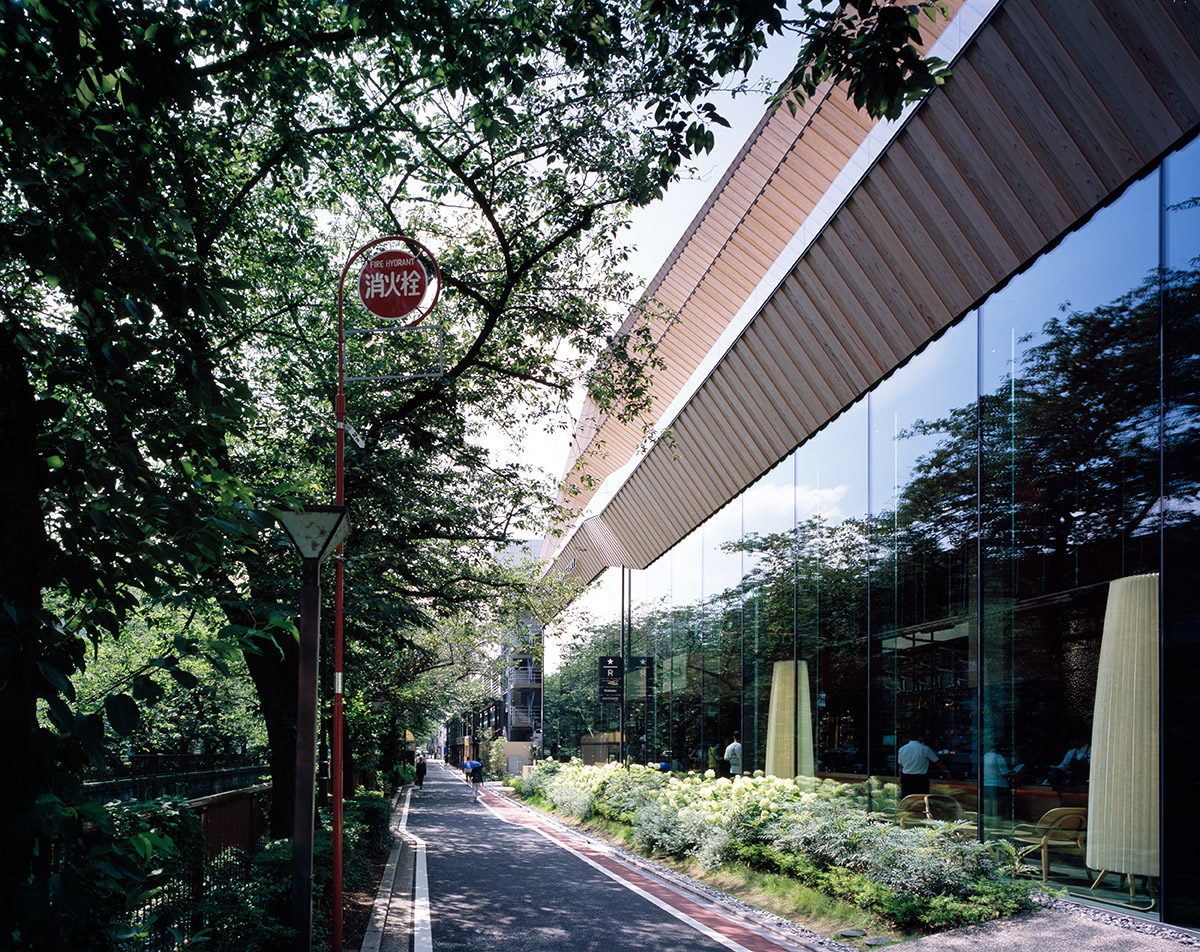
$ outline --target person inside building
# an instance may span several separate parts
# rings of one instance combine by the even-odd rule
[[[1089,781],[1091,748],[1089,736],[1079,735],[1073,739],[1073,745],[1066,753],[1061,763],[1050,770],[1050,781],[1057,789],[1067,785],[1076,786],[1085,784]]]
[[[722,759],[729,764],[729,774],[735,777],[743,773],[743,765],[742,746],[740,742],[739,734],[735,732],[730,743],[726,748]]]
[[[931,765],[937,767],[947,778],[951,777],[950,771],[940,761],[935,751],[924,743],[924,732],[914,732],[907,743],[899,748],[897,755],[900,770],[901,798],[909,795],[928,793],[930,789],[928,772]]]
[[[986,814],[990,816],[1001,816],[1007,813],[1011,800],[1011,783],[1013,774],[1004,755],[999,750],[997,744],[992,743],[984,756],[983,765],[983,783]]]

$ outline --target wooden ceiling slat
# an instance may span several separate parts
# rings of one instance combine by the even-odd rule
[[[771,350],[762,336],[756,333],[748,333],[743,338],[745,344],[743,356],[749,366],[751,385],[759,389],[762,394],[760,405],[767,404],[778,422],[773,428],[778,438],[783,442],[788,442],[795,433],[804,431],[813,421],[811,415],[802,412],[802,406],[794,398],[794,381],[789,379],[782,362],[787,356],[777,351]]]
[[[698,403],[694,413],[689,414],[688,420],[679,420],[678,425],[672,428],[675,440],[674,455],[678,457],[677,461],[692,469],[703,471],[697,474],[698,484],[702,492],[709,496],[719,495],[724,484],[730,481],[730,474],[725,470],[723,461],[716,453],[713,443],[715,428],[725,424],[714,404],[714,396],[707,392],[704,400]],[[710,461],[709,467],[697,465],[697,460],[706,459]]]
[[[780,314],[781,295],[767,303],[764,313],[771,319],[751,324],[751,333],[771,353],[779,358],[782,378],[793,384],[790,402],[800,416],[802,425],[800,432],[810,432],[816,429],[822,420],[837,409],[831,400],[827,402],[821,399],[829,393],[829,388],[820,377],[811,356],[798,342],[790,330],[789,324]]]
[[[816,312],[808,315],[810,325],[826,349],[827,356],[839,362],[843,375],[854,388],[860,388],[884,367],[858,331],[866,316],[861,307],[848,291],[838,271],[839,265],[830,259],[829,241],[820,241],[810,249],[803,268],[797,270],[785,283],[801,277],[810,297],[818,306]]]
[[[1089,159],[1089,163],[1100,178],[1105,195],[1124,181],[1123,169],[1129,168],[1136,152],[1124,129],[1115,124],[1111,113],[1103,101],[1097,98],[1088,76],[1080,64],[1073,60],[1057,29],[1057,17],[1047,19],[1034,3],[1007,5],[995,19],[995,28],[1027,76],[1034,77],[1074,142]],[[1044,69],[1045,63],[1054,63],[1054,69]]]
[[[740,462],[732,448],[745,424],[739,414],[739,408],[730,402],[723,380],[710,378],[711,386],[706,388],[706,397],[709,410],[718,422],[716,429],[710,432],[694,434],[695,438],[704,440],[709,456],[710,464],[719,478],[718,483],[719,492],[710,498],[720,498],[722,493],[727,492],[730,486],[738,484]]]
[[[924,193],[893,192],[893,205],[899,204],[895,199],[901,195],[908,208],[907,215],[892,219],[885,218],[874,196],[875,189],[863,186],[854,195],[853,212],[845,226],[847,239],[853,234],[855,241],[868,241],[867,235],[885,235],[886,239],[877,243],[878,252],[887,266],[892,281],[907,281],[912,267],[927,282],[943,308],[951,310],[962,300],[971,298],[959,269],[965,262],[957,246],[945,240],[947,230],[956,233],[962,239],[941,206],[937,206],[941,214],[930,221],[924,217],[915,203]],[[884,171],[878,170],[880,176],[872,178],[874,185],[883,179]],[[893,334],[889,339],[895,348],[901,341]],[[913,342],[907,333],[904,342],[910,350]],[[927,276],[937,276],[936,284]]]
[[[987,268],[990,286],[1017,267],[1021,262],[1004,238],[985,205],[963,177],[957,161],[949,157],[933,136],[928,124],[913,121],[905,130],[904,154],[922,177],[911,181],[912,187],[925,187],[940,201],[968,239],[970,249]],[[878,195],[880,207],[887,217],[903,213],[908,204],[904,197],[908,184],[898,177],[895,199],[891,202],[885,192]]]
[[[930,110],[921,125],[927,127],[944,152],[948,151],[959,155],[958,172],[975,196],[978,203],[986,209],[1011,255],[1016,258],[1015,249],[1040,245],[1046,239],[1037,224],[1029,214],[1020,196],[1014,192],[1000,164],[1004,157],[993,155],[990,149],[1007,145],[990,138],[981,142],[975,135],[957,99],[953,109]]]
[[[798,268],[780,286],[781,295],[777,294],[781,307],[785,302],[789,309],[786,325],[797,345],[812,362],[815,370],[814,392],[822,392],[821,402],[828,407],[840,407],[856,392],[853,382],[853,368],[838,360],[832,359],[827,347],[818,335],[815,323],[823,324],[817,305],[810,296],[809,289],[800,279],[801,272]]]
[[[974,75],[988,77],[990,87],[1012,116],[1023,128],[1041,130],[1043,134],[1025,138],[1025,143],[1035,154],[1039,163],[1048,170],[1057,190],[1077,218],[1102,199],[1104,194],[1088,156],[1079,148],[1047,98],[1042,84],[1031,82],[1029,74],[1018,67],[1017,52],[1009,47],[1003,34],[997,31],[991,42],[982,44],[968,65]]]
[[[964,82],[956,88],[958,113],[973,137],[993,159],[998,173],[1020,208],[1038,232],[1036,236],[1026,236],[1015,244],[1025,245],[1048,241],[1059,234],[1062,221],[1071,219],[1069,204],[1046,166],[1038,160],[1037,154],[1014,124],[1020,117],[1007,112],[994,97],[970,62],[962,64]],[[1028,81],[1017,93],[1018,98],[1036,95],[1034,84]],[[1022,216],[1010,216],[1023,223]]]
[[[732,362],[726,372],[715,373],[711,379],[712,387],[720,399],[727,417],[735,421],[735,425],[722,434],[721,446],[727,461],[727,468],[743,481],[747,473],[757,470],[770,457],[763,447],[770,444],[772,435],[764,415],[758,412],[759,407],[748,401],[750,389],[748,381],[738,375],[745,372],[745,365],[740,354],[736,357],[730,353],[729,358]]]
[[[839,274],[861,310],[860,321],[870,328],[878,343],[871,349],[881,367],[893,366],[911,352],[913,341],[923,339],[934,326],[933,317],[944,311],[944,302],[907,246],[887,226],[867,233],[855,218],[860,212],[869,213],[871,209],[856,200],[849,204],[827,232],[826,245],[832,258],[840,261]],[[918,248],[927,245],[927,240],[916,244]]]

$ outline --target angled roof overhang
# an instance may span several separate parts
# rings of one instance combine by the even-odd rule
[[[1132,4],[1111,0],[1004,0],[954,65],[954,78],[923,102],[671,423],[672,441],[647,453],[585,534],[571,535],[556,560],[590,582],[605,566],[575,558],[602,527],[616,565],[645,568],[1001,284],[1040,255],[1131,181],[1200,128],[1200,17],[1192,4]],[[814,116],[804,136],[849,120],[829,99]],[[737,306],[726,290],[699,284],[692,297],[714,309]],[[780,172],[803,189],[807,171],[784,164]],[[831,165],[845,152],[832,149],[825,154]]]

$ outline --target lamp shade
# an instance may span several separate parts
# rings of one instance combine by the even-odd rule
[[[282,510],[273,511],[288,537],[304,559],[322,561],[345,539],[349,532],[350,526],[347,506],[312,506],[300,511]]]
[[[774,662],[769,707],[765,764],[765,774],[778,777],[814,776],[813,724],[807,664],[804,660],[782,660]]]

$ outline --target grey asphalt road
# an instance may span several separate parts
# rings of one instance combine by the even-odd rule
[[[768,925],[760,916],[745,917],[624,864],[599,845],[579,839],[536,814],[492,794],[476,804],[460,771],[435,762],[430,767],[424,790],[414,791],[403,814],[403,826],[362,952],[708,952],[795,952],[849,948],[837,941],[813,936],[814,944]],[[1200,935],[1061,902],[1059,907],[894,945],[915,952],[951,952],[979,947],[999,952],[1171,952],[1200,946]]]
[[[509,822],[483,804],[472,803],[470,789],[455,769],[433,764],[426,778],[424,790],[416,791],[409,804],[406,832],[410,839],[425,843],[432,946],[438,952],[540,952],[729,952],[729,946],[666,911],[642,893],[626,887],[572,851],[562,848],[533,828]],[[384,952],[409,946],[400,935],[383,945]],[[398,891],[407,882],[403,868],[396,876]],[[387,940],[395,930],[394,920],[389,921]]]

